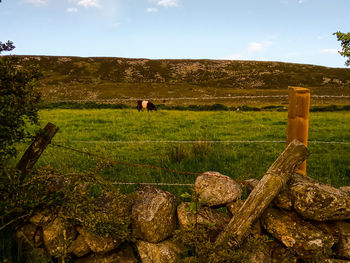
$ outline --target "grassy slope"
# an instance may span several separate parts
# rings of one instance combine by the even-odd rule
[[[350,95],[350,69],[338,68],[330,68],[310,65],[274,62],[240,61],[194,60],[158,60],[111,58],[50,57],[45,56],[31,57],[20,56],[22,63],[39,64],[44,74],[41,84],[44,99],[54,101],[72,99],[91,99],[136,98],[192,97],[250,95],[265,95],[286,94],[287,86],[303,86],[311,89],[312,94],[345,95]],[[209,104],[220,103],[228,105],[237,104],[244,104],[248,102],[233,100],[205,101],[188,101],[166,101],[167,105],[182,104]],[[268,104],[272,102],[277,103],[283,103],[279,100],[250,102],[249,104],[253,103]],[[327,101],[325,103],[345,103],[349,101]],[[315,103],[324,103],[325,101],[315,101]],[[155,103],[162,103],[160,100]]]
[[[54,141],[80,149],[91,151],[109,157],[132,162],[156,165],[185,171],[202,172],[209,170],[214,170],[235,178],[260,178],[284,148],[285,143],[251,144],[222,144],[198,145],[190,144],[180,145],[175,143],[169,144],[156,143],[150,144],[118,144],[73,142],[74,140],[85,141],[91,140],[96,141],[117,140],[126,141],[149,140],[285,140],[286,120],[286,112],[203,112],[159,111],[155,113],[139,113],[135,110],[42,110],[40,114],[43,126],[48,120],[59,126],[60,130]],[[310,176],[336,186],[345,185],[350,185],[350,145],[332,144],[310,144],[309,148],[311,152],[308,162],[308,172]],[[332,141],[350,141],[350,112],[328,112],[326,113],[311,113],[310,124],[309,140]],[[170,182],[193,183],[196,176],[180,175],[162,171],[118,165],[105,171],[104,176],[112,180],[122,180],[134,182]],[[95,166],[96,160],[87,156],[50,146],[39,161],[38,166],[51,165],[65,172],[82,172]],[[187,188],[172,187],[164,187],[177,195]],[[124,187],[124,190],[131,190],[132,187]]]

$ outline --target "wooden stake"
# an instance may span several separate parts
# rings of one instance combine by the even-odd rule
[[[25,176],[33,167],[45,149],[59,129],[58,127],[51,123],[49,123],[45,126],[44,130],[37,134],[34,140],[25,152],[17,165],[17,169],[21,171],[22,173],[21,180],[23,180]]]
[[[294,139],[281,154],[268,170],[264,176],[250,194],[238,212],[233,217],[222,233],[220,233],[215,242],[214,247],[219,247],[226,244],[231,247],[239,245],[249,233],[249,231],[252,225],[262,214],[272,201],[278,194],[280,190],[287,182],[300,164],[306,159],[309,154],[308,149],[300,142]]]
[[[303,143],[307,147],[308,136],[309,120],[310,96],[310,90],[305,88],[295,87],[289,87],[289,104],[288,113],[287,136],[287,146],[292,140],[296,139]],[[306,160],[301,165],[298,170],[299,173],[306,175]]]

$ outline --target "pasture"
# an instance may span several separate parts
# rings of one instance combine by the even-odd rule
[[[286,146],[284,142],[243,142],[245,141],[285,141],[287,116],[286,112],[267,111],[257,112],[234,112],[230,111],[214,112],[173,111],[139,112],[130,109],[118,110],[105,109],[95,110],[40,110],[40,118],[42,128],[49,121],[61,128],[53,139],[54,143],[71,147],[110,158],[135,163],[147,164],[172,169],[190,172],[201,172],[213,170],[237,179],[260,178]],[[311,154],[308,160],[307,171],[309,176],[337,187],[350,184],[350,111],[340,112],[315,112],[310,114],[309,147]],[[172,183],[193,184],[197,175],[183,175],[166,171],[118,164],[112,167],[103,168],[102,177],[112,181]],[[100,160],[96,158],[50,145],[46,150],[35,167],[51,166],[65,173],[80,173],[93,169]],[[191,186],[163,186],[159,187],[178,195],[190,190]],[[121,185],[122,192],[134,191],[136,185]],[[206,143],[196,143],[188,141],[242,141],[242,142]],[[29,142],[18,146],[20,157]],[[322,142],[340,142],[348,142],[347,144]]]

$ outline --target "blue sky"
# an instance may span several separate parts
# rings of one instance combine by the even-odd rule
[[[31,55],[90,56],[125,57],[131,58],[224,59],[278,61],[322,65],[332,67],[344,67],[345,58],[339,56],[340,45],[333,33],[337,31],[350,32],[350,0],[2,0],[0,7],[0,41],[12,40],[17,48],[11,54]]]

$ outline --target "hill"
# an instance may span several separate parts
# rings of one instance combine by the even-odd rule
[[[154,99],[160,99],[155,103],[184,104],[222,103],[227,104],[241,103],[232,99],[199,100],[195,98],[224,97],[247,95],[287,95],[287,86],[300,86],[310,88],[313,95],[350,95],[350,69],[342,68],[333,68],[311,65],[276,62],[244,61],[212,60],[173,60],[163,59],[159,60],[94,57],[85,58],[79,57],[31,56],[19,56],[21,64],[38,64],[44,75],[40,83],[40,88],[43,94],[43,98],[48,101],[77,100],[113,100],[117,102],[134,102],[137,98]],[[349,98],[345,99],[336,99],[336,103],[341,104],[349,103]],[[171,100],[163,98],[185,98],[194,98],[192,99],[183,99]],[[260,101],[254,103],[265,103]],[[317,102],[322,103],[323,99]]]

